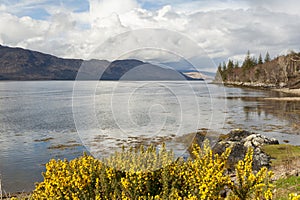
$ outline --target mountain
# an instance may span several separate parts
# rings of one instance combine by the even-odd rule
[[[300,53],[293,52],[287,55],[283,55],[279,56],[274,59],[264,63],[248,67],[238,67],[223,69],[219,70],[221,76],[216,76],[216,81],[224,81],[224,83],[239,85],[244,85],[262,87],[275,87],[279,88],[283,87],[292,88],[300,88]]]
[[[30,50],[19,48],[13,48],[0,45],[0,80],[75,80],[76,78],[82,80],[162,80],[204,80],[200,78],[194,78],[177,71],[170,69],[164,68],[141,61],[133,59],[121,60],[110,62],[106,60],[98,60],[94,59],[90,60],[74,59],[66,59]]]
[[[0,80],[61,80],[65,80],[74,79],[79,68],[83,60],[77,59],[64,59],[34,51],[22,49],[23,48],[13,48],[4,46],[0,46]]]
[[[182,71],[179,71],[185,75],[195,79],[200,79],[198,78],[208,80],[213,80],[215,76],[215,73],[207,72],[203,71],[191,70],[186,70]]]

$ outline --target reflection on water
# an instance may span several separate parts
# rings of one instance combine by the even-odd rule
[[[258,132],[267,136],[276,138],[280,141],[287,140],[292,144],[296,145],[300,145],[300,136],[299,138],[300,130],[299,124],[300,116],[300,101],[290,101],[274,100],[264,99],[267,97],[275,97],[279,98],[288,96],[288,94],[270,91],[259,91],[251,89],[231,88],[227,88],[228,109],[230,110],[227,117],[225,129],[234,128],[243,128],[257,132]],[[241,90],[243,95],[233,92],[229,92],[233,90]]]
[[[263,106],[257,106],[257,114],[260,116],[263,111],[266,115],[271,115],[275,116],[281,120],[285,121],[289,124],[289,128],[288,133],[300,135],[300,123],[299,125],[300,120],[300,102],[298,101],[287,101],[273,100],[269,100],[265,103],[267,105]]]
[[[279,93],[238,88],[226,88],[226,95],[224,95],[224,88],[216,85],[207,85],[202,82],[194,82],[186,84],[182,82],[106,82],[96,83],[96,89],[92,88],[95,82],[84,82],[79,89],[79,94],[72,99],[74,81],[34,81],[30,82],[0,82],[0,171],[3,189],[7,192],[26,191],[33,189],[34,183],[42,180],[41,173],[44,169],[44,165],[51,158],[66,158],[70,159],[82,155],[82,151],[89,150],[95,155],[100,156],[108,153],[123,145],[131,146],[141,143],[160,143],[167,140],[171,141],[170,146],[178,152],[184,151],[186,146],[179,143],[175,138],[202,128],[208,128],[226,134],[231,128],[242,128],[254,131],[277,138],[281,141],[285,139],[294,144],[300,145],[299,127],[300,113],[300,102],[293,101],[276,101],[264,100],[264,97],[278,97],[287,95]],[[81,139],[87,147],[82,146]],[[75,125],[73,113],[77,121]],[[96,94],[91,96],[90,91]],[[80,135],[76,134],[78,129]]]

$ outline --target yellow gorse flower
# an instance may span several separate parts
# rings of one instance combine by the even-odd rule
[[[158,150],[152,146],[147,148],[141,147],[138,149],[130,149],[117,152],[109,158],[101,161],[90,156],[86,155],[70,161],[64,160],[50,160],[46,165],[46,172],[43,173],[44,181],[37,184],[32,196],[33,199],[142,199],[188,199],[192,200],[197,199],[209,200],[222,199],[226,198],[222,195],[227,189],[226,199],[272,199],[272,185],[269,181],[273,173],[264,168],[255,174],[252,169],[253,150],[249,149],[245,156],[244,160],[239,161],[236,166],[236,179],[232,180],[227,172],[226,165],[227,160],[230,153],[230,149],[226,149],[222,155],[214,154],[207,141],[202,148],[196,145],[192,149],[192,158],[186,160],[179,158],[175,161],[173,151],[167,151],[164,145]],[[289,199],[294,200],[299,199],[299,195],[291,194]]]
[[[300,200],[300,195],[299,195],[295,193],[291,193],[290,195],[289,193],[289,200]]]

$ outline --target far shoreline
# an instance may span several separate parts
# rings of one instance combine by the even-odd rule
[[[282,92],[287,94],[291,94],[295,95],[300,96],[300,88],[295,89],[285,88],[275,88],[277,89],[272,89],[273,91]]]
[[[262,90],[269,91],[281,92],[286,94],[293,95],[285,98],[292,97],[300,97],[300,88],[289,88],[285,87],[279,88],[277,87],[273,84],[255,83],[249,82],[221,82],[223,83],[216,82],[212,82],[212,84],[223,85],[227,87],[228,87],[247,88],[252,89]],[[297,99],[299,98],[294,98]],[[279,97],[278,98],[279,100]]]

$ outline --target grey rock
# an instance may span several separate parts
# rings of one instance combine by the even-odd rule
[[[220,136],[218,141],[213,148],[214,153],[220,153],[224,152],[226,148],[230,147],[232,150],[228,160],[228,165],[232,171],[235,165],[238,161],[243,159],[246,152],[248,148],[254,148],[253,159],[253,169],[257,171],[262,167],[270,167],[270,156],[265,153],[261,148],[264,144],[279,144],[278,140],[273,138],[271,139],[259,134],[239,129],[236,129],[229,132],[228,134]]]

